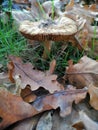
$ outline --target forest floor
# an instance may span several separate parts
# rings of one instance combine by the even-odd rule
[[[30,1],[28,0],[14,0],[9,2],[5,0],[0,6],[0,130],[22,130],[20,129],[28,130],[98,130],[98,62],[98,7],[97,2],[91,1],[86,1],[70,0],[70,2],[56,0],[48,1],[42,1],[38,2],[35,0]],[[38,36],[33,36],[35,30]],[[50,43],[48,48],[45,42]],[[63,30],[64,34],[58,33]],[[26,20],[28,22],[23,22]],[[61,18],[63,21],[61,22]],[[54,26],[56,27],[54,30]]]

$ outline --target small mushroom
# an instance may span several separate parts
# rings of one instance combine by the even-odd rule
[[[44,50],[43,57],[46,58],[47,58],[47,54],[49,54],[51,49],[51,41],[75,41],[73,44],[76,44],[76,42],[74,35],[77,33],[78,29],[77,24],[76,26],[76,22],[71,19],[67,17],[59,17],[58,19],[54,20],[49,19],[47,20],[42,21],[42,20],[36,22],[26,21],[22,22],[22,24],[20,26],[19,30],[23,35],[24,36],[29,39],[33,40],[42,41],[44,42]],[[80,48],[78,49],[81,49],[80,45],[76,45]]]

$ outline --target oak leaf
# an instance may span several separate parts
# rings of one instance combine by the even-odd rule
[[[14,95],[6,90],[7,89],[0,88],[0,120],[1,118],[0,126],[0,130],[4,129],[5,128],[11,124],[13,124],[13,123],[26,118],[33,116],[36,111],[32,106],[27,103],[23,101],[21,97]]]
[[[82,88],[86,86],[88,86],[92,83],[94,86],[98,86],[98,62],[92,59],[87,57],[88,56],[83,56],[77,64],[73,65],[73,64],[70,60],[69,65],[69,66],[66,70],[66,72],[67,76],[64,76],[68,78],[69,82],[78,88]]]
[[[76,104],[80,101],[85,98],[87,91],[86,89],[82,89],[78,90],[73,89],[69,90],[69,89],[65,91],[56,92],[56,93],[40,97],[37,98],[31,105],[23,101],[23,99],[19,96],[12,94],[5,89],[0,88],[0,122],[0,130],[1,130],[12,124],[16,122],[33,116],[44,111],[58,108],[59,106],[60,110],[60,114],[61,116],[65,116],[69,114],[70,114],[72,107],[72,103],[75,102]]]
[[[86,97],[87,88],[86,90],[86,88],[82,89],[74,89],[76,88],[71,89],[73,88],[69,89],[68,87],[68,89],[64,91],[65,90],[57,92],[56,92],[53,94],[48,95],[46,96],[40,97],[35,100],[32,105],[33,105],[34,108],[38,111],[42,111],[45,107],[47,108],[51,107],[53,109],[57,109],[59,106],[60,110],[60,116],[64,117],[65,116],[71,113],[72,105],[73,102],[77,103],[76,104],[80,102],[80,101]]]
[[[19,57],[10,56],[10,58],[11,62],[8,65],[9,73],[9,77],[11,81],[15,80],[13,81],[17,82],[17,78],[15,77],[18,77],[18,82],[20,77],[20,83],[18,83],[18,87],[19,85],[21,89],[23,89],[27,86],[29,85],[30,86],[32,91],[36,90],[40,87],[42,87],[47,90],[51,93],[56,92],[54,91],[59,91],[63,89],[64,89],[63,86],[58,83],[56,79],[57,79],[57,75],[51,74],[51,71],[54,71],[49,69],[49,73],[45,72],[47,73],[34,69],[34,68],[31,63],[25,63],[25,65]]]

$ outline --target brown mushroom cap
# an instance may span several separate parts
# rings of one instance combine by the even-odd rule
[[[67,17],[63,17],[59,18],[55,20],[51,20],[41,21],[41,20],[36,22],[26,21],[22,22],[22,24],[20,26],[19,30],[26,38],[34,40],[42,41],[51,40],[55,41],[59,41],[63,40],[64,41],[68,39],[69,37],[73,35],[77,32],[78,28],[75,22],[76,21],[74,21],[71,19]]]

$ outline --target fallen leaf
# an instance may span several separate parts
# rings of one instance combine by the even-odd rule
[[[58,112],[54,112],[53,117],[53,123],[52,130],[76,130],[76,129],[72,127],[71,118],[71,117],[69,114],[68,116],[63,118],[59,116]],[[70,116],[70,117],[69,118],[69,116]]]
[[[57,92],[53,94],[45,96],[40,97],[35,100],[31,105],[23,101],[23,99],[19,96],[12,94],[5,89],[1,88],[0,89],[0,130],[1,130],[12,124],[16,122],[33,116],[44,111],[58,108],[59,106],[60,110],[60,114],[61,116],[65,116],[69,114],[70,114],[72,107],[73,100],[76,104],[80,101],[85,98],[87,91],[88,90],[83,89],[73,90],[69,90]]]
[[[36,130],[51,130],[52,128],[52,123],[53,125],[52,118],[52,114],[51,116],[52,112],[51,110],[50,112],[44,113],[41,118],[40,118],[36,128]]]
[[[65,9],[68,11],[69,10],[73,8],[74,4],[74,0],[70,0],[70,1],[67,5]]]
[[[82,122],[80,122],[82,121],[78,122],[72,125],[75,129],[76,127],[76,130],[85,130],[85,128]]]
[[[17,30],[18,31],[19,26],[22,21],[30,19],[28,20],[32,20],[33,18],[30,11],[28,10],[27,12],[27,9],[30,7],[26,6],[25,8],[26,8],[26,12],[24,13],[21,9],[20,11],[14,10],[12,10],[12,16],[14,20],[13,23],[13,28]],[[21,8],[21,5],[20,6]]]
[[[96,122],[98,121],[98,111],[92,108],[88,102],[89,102],[89,98],[87,99],[88,98],[85,99],[81,102],[76,105],[76,110],[85,112],[90,118]],[[88,91],[89,91],[89,90],[88,89]],[[93,97],[92,96],[92,98],[93,98]]]
[[[25,4],[29,3],[29,0],[15,0],[13,1],[19,4],[22,4],[20,3]]]
[[[4,83],[8,83],[9,81],[8,74],[7,74],[3,72],[1,73],[0,74],[0,85],[4,85]]]
[[[96,61],[92,59],[87,57],[88,56],[83,56],[77,64],[73,65],[73,63],[71,62],[69,63],[69,67],[66,68],[66,73],[65,77],[67,77],[70,83],[78,88],[82,88],[86,86],[88,86],[92,83],[94,86],[98,86],[98,62],[96,62]]]
[[[76,109],[79,111],[77,111],[74,109],[73,109],[70,115],[67,116],[63,118],[60,117],[57,111],[55,113],[54,111],[53,118],[53,125],[52,130],[92,130],[90,129],[97,130],[98,128],[98,123],[94,121],[82,110]]]
[[[37,70],[35,70],[31,63],[22,63],[22,60],[18,57],[10,56],[10,58],[11,62],[8,65],[9,73],[10,71],[9,76],[11,81],[15,80],[15,76],[16,77],[18,76],[20,79],[20,83],[17,85],[20,86],[21,89],[24,89],[27,85],[30,86],[30,87],[32,91],[36,90],[40,87],[42,87],[49,91],[51,93],[56,92],[54,91],[59,91],[65,88],[61,86],[63,85],[61,85],[59,84],[56,79],[57,79],[57,75],[52,74],[48,74],[47,76],[47,73]],[[10,66],[12,66],[12,70],[11,67],[9,69],[9,65]],[[51,71],[53,71],[52,69]]]
[[[12,124],[20,120],[33,116],[36,111],[32,106],[22,100],[22,98],[18,96],[12,94],[5,89],[4,88],[0,88],[0,119],[2,119],[0,123],[0,130],[4,129],[5,128],[11,124]]]
[[[9,62],[11,63],[7,64],[8,70],[8,74],[9,78],[13,84],[14,82],[15,84],[15,81],[12,75],[14,69],[14,65],[13,62]]]
[[[56,64],[56,60],[55,59],[50,62],[50,67],[48,72],[49,74],[53,74],[53,73],[55,69]]]
[[[26,119],[16,124],[15,125],[14,127],[13,125],[14,128],[10,130],[34,130],[35,129],[38,122],[40,116],[38,115],[33,117],[32,117],[28,119]]]
[[[24,101],[29,103],[34,101],[35,100],[37,96],[33,93],[29,87],[25,87],[27,88],[21,90],[21,94],[20,94]]]
[[[82,121],[86,129],[87,130],[93,129],[94,130],[98,130],[98,123],[93,121],[93,120],[88,117],[83,111],[79,111],[80,120]]]
[[[88,88],[88,92],[90,96],[90,104],[94,109],[98,110],[98,87],[93,86],[95,85],[90,84]]]
[[[71,113],[72,105],[73,102],[77,103],[76,104],[80,102],[80,101],[86,97],[87,88],[86,90],[86,88],[82,89],[74,89],[73,87],[73,91],[71,87],[71,90],[69,89],[65,91],[60,91],[53,94],[37,98],[33,103],[34,104],[32,104],[34,108],[38,111],[43,111],[41,110],[49,108],[51,107],[53,109],[57,109],[59,106],[60,110],[60,116],[64,117],[65,116]]]
[[[92,25],[94,22],[95,20],[97,24],[97,20],[96,18],[98,14],[98,9],[96,5],[97,4],[93,4],[89,6],[88,5],[84,6],[85,7],[78,5],[80,4],[74,4],[74,2],[75,1],[71,0],[69,4],[66,6],[65,15],[66,15],[71,18],[75,20],[79,26],[77,27],[79,27],[78,30],[80,30],[76,33],[75,37],[77,40],[77,41],[80,45],[84,51],[91,53],[92,51],[92,47],[93,47],[92,43],[94,44],[94,49],[93,54],[97,56],[98,54],[98,46],[97,42],[98,43],[97,39],[98,35],[98,27],[95,25],[92,26]],[[95,42],[92,42],[92,39],[94,39],[93,41]],[[85,36],[85,32],[86,30],[86,34]],[[82,33],[82,37],[81,35]]]
[[[92,26],[88,23],[86,23],[83,29],[78,32],[75,36],[78,42],[86,52],[90,53],[94,53],[92,54],[96,56],[98,55],[98,44],[96,43],[98,43],[97,39],[98,35],[98,28],[96,26]],[[93,23],[93,20],[90,22]],[[94,48],[93,46],[94,43]]]
[[[70,116],[71,122],[71,126],[75,127],[76,129],[77,130],[89,130],[93,129],[94,130],[98,130],[98,122],[97,122],[93,120],[91,120],[93,119],[89,117],[87,113],[82,110],[77,109],[79,110],[78,111],[74,113],[73,112],[75,111],[72,112]],[[76,116],[77,114],[77,118]]]
[[[84,6],[84,9],[91,11],[96,11],[94,12],[98,11],[97,8],[96,4],[91,4],[93,5],[87,6],[88,5]]]

